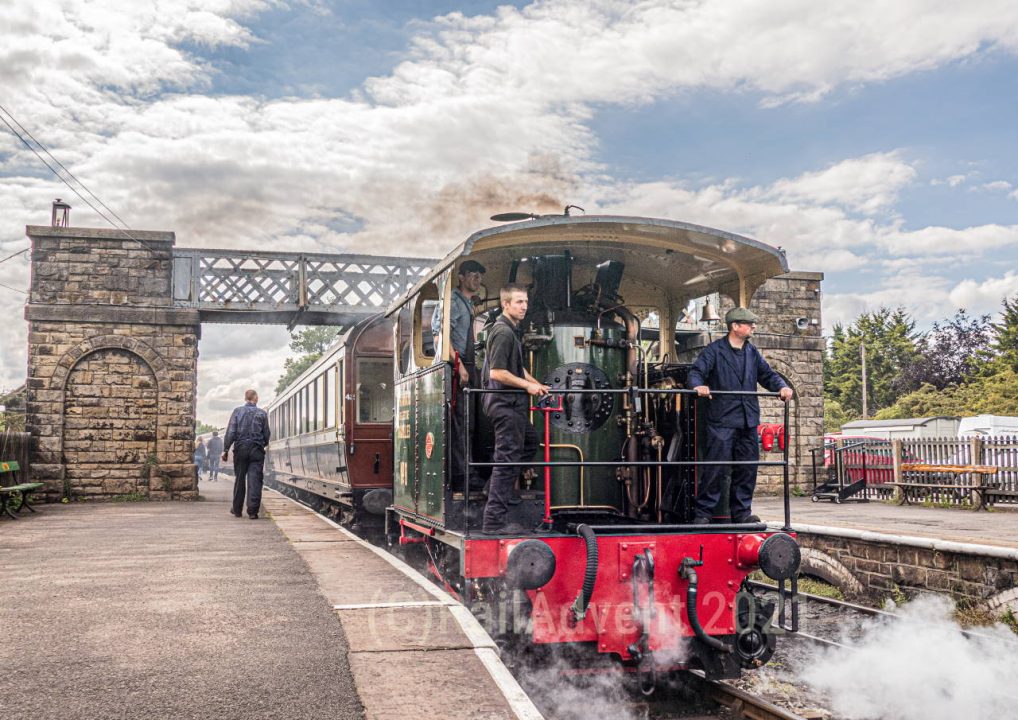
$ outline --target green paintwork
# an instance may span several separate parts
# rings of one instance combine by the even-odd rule
[[[395,386],[394,450],[393,481],[394,505],[416,512],[416,464],[414,439],[416,430],[416,418],[414,396],[415,381],[411,376],[398,381]]]
[[[586,363],[599,368],[606,373],[613,388],[623,387],[620,379],[625,370],[626,351],[618,348],[593,347],[589,345],[578,346],[577,338],[589,339],[592,325],[566,325],[557,323],[551,332],[554,339],[534,351],[532,373],[538,380],[545,380],[552,370],[566,363]],[[552,473],[552,506],[611,506],[621,511],[623,507],[622,487],[616,478],[615,467],[585,468],[582,498],[580,490],[580,468],[555,468]],[[579,459],[578,451],[568,448],[554,448],[558,444],[574,445],[580,447],[585,461],[609,461],[619,459],[624,439],[624,431],[617,422],[622,404],[622,396],[617,394],[612,415],[600,428],[588,433],[571,433],[551,426],[552,461],[574,461]],[[625,337],[624,329],[616,326],[602,327],[601,337],[617,339]],[[544,436],[544,413],[533,413],[533,421],[542,444]],[[535,481],[540,488],[543,484],[543,470],[539,470]],[[543,446],[535,459],[543,461]]]
[[[444,494],[443,487],[446,447],[445,415],[444,411],[447,383],[448,365],[438,365],[419,371],[399,381],[395,387],[396,409],[394,440],[394,504],[419,515],[425,516],[444,523]],[[426,450],[429,432],[432,437],[430,458]]]
[[[436,520],[444,521],[444,491],[443,486],[446,450],[445,408],[446,396],[446,377],[449,367],[446,363],[426,369],[415,375],[417,422],[418,481],[421,489],[418,501],[418,512]],[[427,455],[426,447],[429,432],[432,438],[430,459]]]

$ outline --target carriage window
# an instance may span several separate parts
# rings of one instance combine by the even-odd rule
[[[336,426],[336,410],[337,396],[336,369],[334,365],[325,374],[325,382],[326,392],[325,407],[326,427],[331,428]]]
[[[391,421],[393,416],[392,403],[392,361],[387,358],[360,358],[357,364],[357,414],[358,422],[367,423],[386,423]]]
[[[342,425],[345,419],[346,387],[344,371],[344,361],[340,359],[336,372],[337,401],[336,399],[337,424]]]
[[[322,430],[325,426],[325,400],[326,396],[325,385],[325,375],[321,374],[315,381],[314,388],[315,386],[315,413],[316,417],[315,424],[315,430]]]

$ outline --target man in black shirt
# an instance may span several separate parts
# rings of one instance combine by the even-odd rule
[[[257,519],[261,499],[265,451],[270,439],[270,430],[266,412],[257,406],[258,396],[255,390],[250,389],[245,392],[245,405],[239,407],[234,410],[229,421],[224,440],[222,460],[226,462],[231,446],[234,446],[234,463],[235,483],[231,514],[241,518],[246,490],[247,498],[247,511],[250,519]]]
[[[527,393],[492,393],[484,395],[484,411],[494,426],[495,442],[493,462],[506,464],[494,468],[491,476],[487,503],[484,512],[482,529],[485,534],[518,534],[527,530],[514,523],[507,524],[508,507],[520,469],[512,463],[525,462],[532,457],[539,444],[536,432],[527,415],[531,396],[540,397],[548,394],[549,388],[536,380],[524,367],[521,324],[526,315],[528,307],[528,296],[526,286],[510,284],[500,290],[500,299],[503,311],[489,332],[482,375],[485,388],[493,390],[518,389]]]

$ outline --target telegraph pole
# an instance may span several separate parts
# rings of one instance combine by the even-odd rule
[[[867,386],[866,354],[865,349],[865,343],[861,341],[860,344],[861,368],[862,390],[862,415],[863,419],[868,419]]]

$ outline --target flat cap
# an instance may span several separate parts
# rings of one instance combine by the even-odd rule
[[[725,318],[725,324],[727,325],[733,322],[750,322],[754,323],[759,321],[759,317],[749,310],[741,307],[736,307],[726,313]]]
[[[482,274],[486,273],[486,269],[480,262],[473,260],[465,260],[459,267],[458,274],[465,274],[471,272],[478,272]]]

